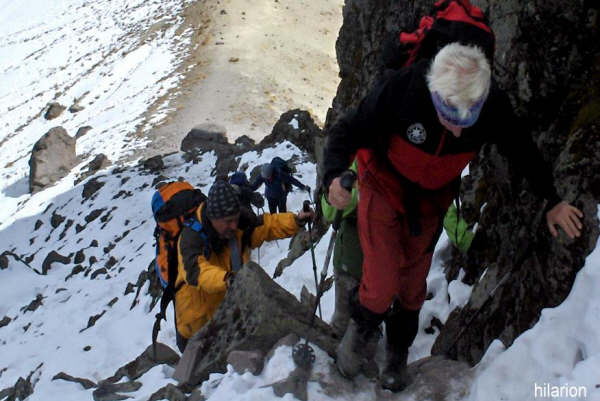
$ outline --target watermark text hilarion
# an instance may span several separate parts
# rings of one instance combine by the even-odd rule
[[[546,383],[534,383],[534,398],[545,399],[559,398],[564,399],[564,398],[583,399],[587,398],[587,386],[578,385],[580,386],[567,384],[557,385]]]

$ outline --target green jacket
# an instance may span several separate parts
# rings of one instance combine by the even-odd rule
[[[469,229],[468,224],[462,217],[458,217],[456,206],[452,203],[446,214],[443,223],[444,228],[450,240],[456,248],[458,248],[462,253],[466,253],[469,248],[474,237],[474,233]]]
[[[334,249],[333,262],[335,272],[349,274],[360,280],[362,273],[362,261],[363,257],[358,234],[356,209],[358,204],[358,190],[356,186],[352,190],[352,196],[350,204],[343,210],[343,218],[338,231]],[[337,209],[328,203],[324,194],[321,199],[321,206],[324,218],[330,223],[334,220]],[[350,169],[356,172],[357,167],[356,159],[350,167]]]

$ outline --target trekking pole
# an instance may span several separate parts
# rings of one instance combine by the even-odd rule
[[[307,191],[310,203],[313,204],[314,204],[312,197],[312,196],[311,192],[310,187],[305,191]]]
[[[328,267],[334,247],[338,231],[343,215],[343,210],[337,210],[334,220],[332,224],[333,229],[328,246],[323,268],[320,274],[320,279],[317,291],[316,299],[312,309],[311,318],[308,326],[308,330],[312,329],[314,324],[315,314],[321,298],[324,292],[324,285],[327,274]],[[300,367],[307,368],[311,366],[315,359],[315,354],[313,349],[308,344],[308,332],[304,343],[300,343],[295,345],[292,350],[292,356],[295,363]],[[350,193],[357,177],[355,172],[351,170],[347,170],[340,176],[340,185]]]
[[[311,253],[313,268],[315,284],[315,295],[318,291],[318,286],[317,271],[313,240],[312,235],[312,224],[309,220],[308,224],[308,228],[310,239],[310,245]],[[310,200],[305,200],[303,204],[303,211],[308,212],[310,211]],[[322,312],[320,302],[318,306],[319,310],[319,316],[322,320]]]

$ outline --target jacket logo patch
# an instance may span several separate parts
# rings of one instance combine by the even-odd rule
[[[408,127],[406,134],[410,142],[416,144],[420,144],[424,143],[427,137],[427,133],[424,127],[421,123],[414,123]]]

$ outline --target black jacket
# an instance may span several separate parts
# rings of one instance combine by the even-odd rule
[[[398,134],[408,142],[407,129],[416,123],[420,123],[426,132],[426,138],[422,144],[410,144],[428,154],[448,155],[469,152],[477,152],[484,143],[495,143],[502,154],[506,156],[522,175],[528,179],[536,195],[548,200],[551,207],[560,201],[553,184],[553,177],[550,169],[543,160],[529,133],[525,132],[514,113],[507,95],[493,81],[490,92],[476,124],[463,130],[459,139],[452,135],[444,135],[445,128],[440,124],[427,87],[425,75],[430,62],[425,59],[397,72],[369,93],[362,101],[357,109],[345,115],[329,130],[324,165],[324,184],[327,189],[332,180],[346,169],[357,150],[361,148],[374,149],[378,160],[385,160],[382,164],[389,168],[393,168],[386,159],[391,137]],[[445,136],[441,148],[442,136]]]

